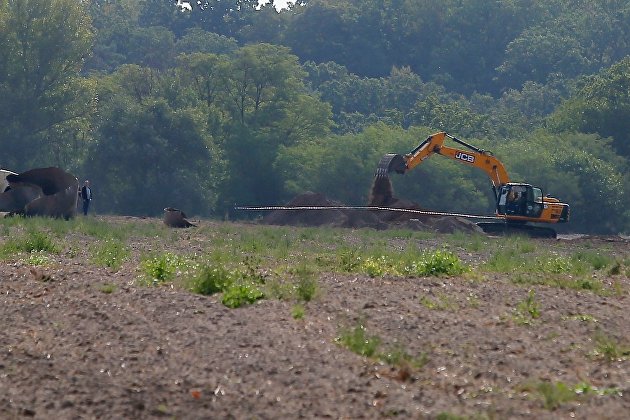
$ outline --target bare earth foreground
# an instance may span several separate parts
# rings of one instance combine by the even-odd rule
[[[601,281],[615,281],[617,293],[605,294],[540,285],[520,286],[507,275],[497,274],[478,279],[470,277],[382,278],[348,274],[324,274],[317,278],[322,293],[306,305],[302,320],[291,315],[295,302],[268,298],[235,310],[223,306],[220,295],[202,296],[168,286],[147,287],[137,284],[137,259],[116,272],[91,264],[87,256],[90,237],[77,238],[85,248],[75,255],[59,254],[57,264],[40,272],[20,260],[0,262],[0,419],[131,418],[410,418],[600,418],[623,419],[630,417],[630,327],[628,320],[630,281],[625,273]],[[405,368],[358,355],[337,343],[342,328],[363,323],[369,334],[380,338],[384,346],[399,347],[411,355],[426,355],[426,365]],[[537,241],[540,245],[567,249],[578,246],[604,249],[626,261],[630,258],[629,243],[623,239],[579,238]],[[195,237],[195,228],[176,232],[176,239],[163,244],[163,249],[177,253],[208,252]],[[514,310],[532,288],[541,315],[528,325],[514,321]],[[488,255],[459,249],[460,259],[471,263]],[[418,242],[420,250],[440,247],[441,235]],[[221,222],[199,221],[200,226],[220,228]],[[146,246],[140,241],[130,245],[138,254]],[[102,291],[105,284],[116,286],[110,294]],[[565,385],[572,397],[563,399]],[[162,223],[157,219],[145,219],[145,223]],[[432,308],[428,301],[443,303]]]

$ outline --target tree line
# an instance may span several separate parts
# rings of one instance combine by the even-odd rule
[[[494,153],[505,163],[513,179],[534,184],[573,206],[569,229],[584,232],[617,232],[630,230],[630,172],[630,61],[625,2],[609,0],[497,1],[302,1],[279,13],[270,5],[259,7],[255,0],[191,2],[191,10],[178,8],[173,0],[88,0],[0,0],[0,137],[3,167],[19,171],[38,166],[60,166],[94,182],[97,212],[155,216],[168,204],[201,216],[242,217],[232,211],[233,204],[278,204],[305,190],[319,191],[349,204],[365,204],[376,165],[384,152],[406,153],[433,131],[445,130]],[[407,176],[393,179],[396,194],[435,210],[481,212],[493,211],[489,183],[482,173],[439,157],[430,159]],[[609,25],[592,25],[592,17]]]

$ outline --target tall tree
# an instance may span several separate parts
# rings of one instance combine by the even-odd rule
[[[63,127],[74,132],[87,124],[93,96],[90,92],[89,85],[78,80],[78,75],[91,48],[92,30],[89,16],[85,9],[85,3],[74,0],[5,0],[0,2],[0,136],[3,140],[3,165],[17,169],[25,169],[34,164],[62,164],[61,155],[67,156],[74,152],[57,143],[58,159],[48,154],[50,139],[58,139]]]
[[[604,137],[610,137],[614,139],[612,145],[620,154],[630,159],[630,55],[614,65],[602,71],[598,74],[584,79],[573,95],[560,106],[550,119],[550,125],[559,131],[575,131],[587,133],[597,133]]]
[[[107,212],[112,211],[138,215],[158,215],[165,206],[180,207],[193,214],[209,215],[213,211],[217,195],[216,186],[224,171],[218,150],[207,128],[207,119],[202,108],[182,103],[173,108],[164,94],[164,87],[177,82],[171,76],[163,74],[156,70],[128,64],[99,82],[99,118],[96,122],[98,141],[94,143],[84,170],[101,192],[99,196],[108,200],[95,201],[99,211]]]

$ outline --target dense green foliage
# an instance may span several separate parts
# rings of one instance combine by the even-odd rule
[[[174,0],[0,0],[0,140],[3,166],[19,172],[37,166],[61,166],[93,182],[97,212],[155,215],[172,205],[197,215],[243,217],[230,211],[234,204],[278,204],[309,188],[350,204],[365,204],[376,164],[385,152],[407,153],[432,131],[445,130],[494,153],[505,163],[513,180],[533,183],[572,206],[572,221],[565,229],[593,232],[630,232],[630,129],[630,11],[625,0],[499,0],[395,1],[321,0],[302,1],[278,12],[270,5],[259,6],[256,0],[188,2],[191,10],[178,7]],[[487,178],[480,172],[436,157],[394,183],[397,194],[431,209],[464,212],[492,212],[494,205]]]

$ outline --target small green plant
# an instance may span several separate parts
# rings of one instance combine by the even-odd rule
[[[592,395],[603,396],[612,395],[621,396],[623,395],[620,389],[616,387],[604,388],[598,388],[584,382],[578,384],[573,388],[577,395]]]
[[[594,336],[595,348],[592,353],[592,357],[603,359],[608,362],[627,360],[630,356],[630,347],[620,342],[613,337],[608,336],[601,332],[599,332]]]
[[[291,311],[291,314],[294,319],[299,320],[304,318],[305,314],[305,309],[303,305],[301,304],[297,304],[295,305],[294,305]]]
[[[116,290],[116,286],[113,284],[104,284],[99,287],[100,291],[106,294],[110,294],[114,292]]]
[[[433,252],[426,252],[422,254],[420,258],[405,267],[404,272],[409,275],[414,276],[439,276],[444,275],[451,276],[463,274],[469,269],[461,261],[458,256],[448,251],[442,250],[438,250]]]
[[[265,282],[265,278],[255,270],[247,259],[240,269],[236,268],[230,270],[222,266],[217,266],[205,265],[197,269],[195,275],[190,278],[187,283],[188,289],[195,293],[206,295],[211,295],[217,293],[223,293],[221,300],[224,305],[230,308],[237,308],[254,302],[265,297],[265,292],[260,288]]]
[[[387,274],[396,275],[401,275],[395,267],[393,261],[386,256],[382,255],[377,257],[368,257],[364,259],[360,265],[360,271],[365,272],[369,276],[373,278],[376,277],[381,277]]]
[[[220,266],[213,266],[205,265],[199,269],[197,274],[191,279],[188,289],[195,293],[205,295],[210,295],[222,292],[232,285],[239,276],[237,272],[228,270]]]
[[[572,258],[576,261],[584,262],[591,266],[595,270],[600,270],[604,268],[613,264],[614,260],[611,256],[598,252],[581,250],[573,254]]]
[[[49,256],[44,253],[40,251],[34,251],[29,253],[27,258],[26,263],[33,266],[45,266],[51,264],[51,260]]]
[[[314,299],[317,295],[319,291],[319,286],[317,280],[313,277],[302,277],[298,279],[295,289],[298,299],[305,302],[309,302]]]
[[[367,357],[373,357],[376,353],[381,341],[378,336],[369,336],[363,323],[360,323],[353,328],[349,329],[344,329],[336,340],[340,344],[355,353]]]
[[[186,260],[181,257],[171,253],[167,252],[157,256],[143,260],[140,265],[141,270],[150,280],[154,284],[159,284],[173,279],[178,269],[182,268],[186,266]]]
[[[310,266],[305,264],[301,264],[289,271],[297,278],[294,286],[297,299],[305,302],[309,302],[315,298],[319,290],[319,286],[316,278],[314,269]]]
[[[573,386],[560,382],[540,381],[542,382],[526,384],[519,387],[522,391],[528,392],[532,392],[538,395],[542,400],[544,408],[550,410],[555,410],[565,403],[573,401],[578,401],[589,396],[600,396],[615,395],[620,396],[621,392],[617,387],[609,388],[597,388],[585,382],[579,383]]]
[[[549,410],[555,410],[563,404],[567,402],[573,401],[579,398],[579,394],[576,393],[574,389],[562,382],[557,382],[553,383],[544,381],[536,385],[535,390],[539,393],[542,398],[544,407]]]
[[[575,320],[583,322],[592,323],[596,323],[598,322],[596,318],[594,316],[586,314],[577,314],[575,315],[562,318],[564,319]]]
[[[424,352],[417,356],[413,356],[409,354],[402,348],[396,346],[378,354],[378,358],[389,365],[401,368],[408,368],[421,369],[429,362],[428,355]]]
[[[124,261],[129,258],[130,252],[122,242],[114,239],[109,239],[99,242],[98,242],[90,247],[91,251],[91,261],[97,265],[110,268],[117,272],[120,269]]]
[[[351,249],[341,249],[338,254],[339,264],[341,271],[346,272],[355,272],[361,264],[361,259],[357,253],[357,252]]]
[[[439,293],[434,300],[427,296],[422,296],[420,299],[420,303],[427,308],[433,310],[456,311],[459,307],[456,302],[454,302],[452,298],[442,293]]]
[[[621,262],[617,260],[606,273],[610,276],[616,276],[622,273],[622,266]]]
[[[533,290],[529,290],[527,297],[523,301],[518,303],[514,311],[514,318],[517,323],[523,325],[530,325],[534,320],[539,318],[541,314],[540,311],[539,306],[535,299],[535,293]]]
[[[222,303],[229,308],[236,308],[241,307],[247,304],[251,304],[260,299],[264,298],[264,293],[254,283],[244,283],[240,284],[231,284],[224,292],[222,298]]]

